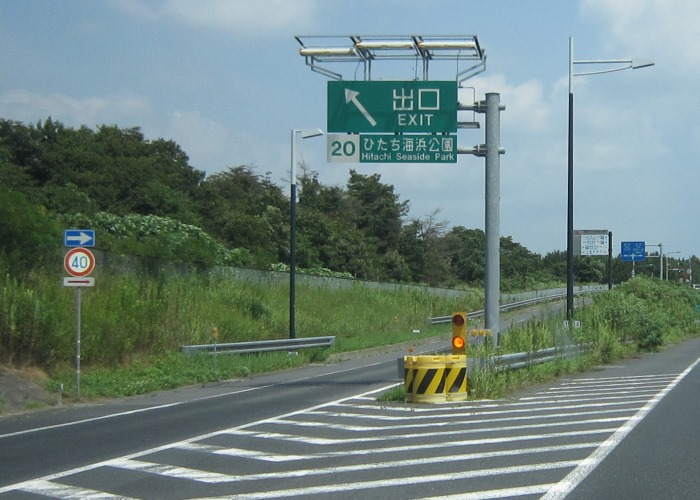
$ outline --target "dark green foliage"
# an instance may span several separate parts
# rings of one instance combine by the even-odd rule
[[[150,141],[145,139],[139,128],[120,129],[115,126],[100,126],[96,132],[84,126],[76,130],[65,127],[49,118],[45,122],[27,126],[17,122],[0,119],[0,181],[6,186],[26,194],[31,201],[58,213],[89,213],[99,210],[124,215],[132,213],[171,216],[190,224],[199,221],[191,201],[203,177],[203,173],[190,168],[186,154],[174,142],[161,139]]]
[[[240,166],[210,176],[200,187],[197,194],[197,202],[203,223],[203,228],[222,241],[235,248],[246,248],[252,253],[255,265],[265,267],[284,259],[287,252],[289,237],[289,203],[278,186],[274,185],[268,176],[259,176],[250,167]]]
[[[536,288],[537,283],[546,283],[549,278],[546,276],[541,256],[530,251],[519,243],[513,241],[511,237],[501,237],[500,241],[501,249],[501,272],[504,276],[502,289],[513,291]]]
[[[60,257],[58,253],[61,243],[61,232],[54,220],[43,210],[27,201],[26,197],[20,193],[0,188],[0,256],[4,257],[3,261],[4,267],[0,268],[0,272],[7,272],[15,276],[24,276],[32,269],[47,263],[57,263]]]
[[[111,272],[98,268],[98,285],[84,294],[83,360],[97,371],[95,394],[110,384],[110,374],[132,364],[143,373],[111,393],[133,394],[156,388],[172,387],[193,380],[214,380],[219,375],[210,369],[203,375],[201,360],[190,364],[168,356],[152,365],[132,362],[142,356],[151,360],[181,344],[209,342],[212,325],[219,327],[222,342],[279,338],[288,334],[288,287],[266,284],[249,290],[236,281],[206,271],[213,265],[279,267],[289,262],[290,199],[268,174],[260,175],[250,166],[238,166],[204,179],[204,173],[190,167],[186,153],[175,143],[166,139],[147,140],[138,127],[121,129],[113,125],[71,129],[50,118],[33,126],[0,118],[0,361],[60,368],[71,364],[74,344],[73,294],[61,285],[61,232],[68,227],[96,228],[98,249],[113,263]],[[437,220],[437,210],[424,218],[405,220],[410,205],[377,175],[361,175],[351,169],[347,188],[322,186],[316,173],[303,169],[297,215],[297,265],[327,273],[334,271],[365,280],[424,283],[437,286],[483,286],[485,263],[484,231],[458,226],[448,230],[448,222]],[[694,308],[698,295],[686,286],[653,283],[637,278],[600,297],[582,332],[572,334],[593,345],[598,358],[611,361],[630,343],[641,349],[654,350],[696,328]],[[308,288],[299,292],[297,332],[301,335],[338,334],[338,348],[350,350],[404,341],[406,332],[424,322],[426,315],[482,306],[483,297],[475,292],[467,304],[447,304],[421,295],[401,304],[402,294],[338,293]],[[554,287],[566,280],[566,253],[557,251],[542,258],[506,236],[501,238],[501,291]],[[576,284],[605,281],[606,259],[595,257],[575,258]],[[695,256],[685,263],[671,260],[676,280],[700,275],[700,262]],[[523,334],[531,346],[545,346],[547,338],[535,323]],[[614,282],[628,281],[632,267],[617,258],[613,263]],[[658,273],[658,258],[637,267],[638,275]],[[229,376],[257,371],[253,364],[222,371]],[[322,359],[326,351],[310,353],[308,359]]]
[[[139,127],[119,128],[114,125],[102,125],[93,130],[85,126],[73,130],[50,118],[30,125],[0,118],[0,188],[23,196],[23,202],[31,205],[27,218],[38,213],[44,220],[58,219],[65,225],[79,217],[91,224],[100,213],[150,226],[152,217],[169,236],[151,230],[120,235],[100,226],[98,244],[103,249],[148,257],[156,268],[159,260],[193,261],[200,265],[231,263],[261,268],[290,264],[290,199],[268,174],[261,175],[251,166],[240,165],[204,178],[204,173],[191,167],[186,153],[173,141],[163,139],[147,140]],[[422,283],[438,286],[483,286],[485,269],[485,236],[482,230],[457,226],[450,229],[448,221],[437,220],[438,210],[421,218],[406,219],[410,201],[400,199],[393,186],[381,182],[380,174],[362,175],[351,169],[346,187],[321,185],[316,174],[301,164],[297,207],[296,256],[299,269],[327,269],[367,280]],[[541,258],[507,236],[501,238],[501,291],[508,292],[535,288],[539,285],[560,286],[566,281],[566,252],[553,252]],[[607,283],[607,263],[604,257],[575,257],[574,271],[576,284]],[[671,260],[673,280],[689,279],[691,267],[700,277],[700,261],[695,257],[687,261]],[[630,278],[631,266],[616,257],[613,262],[613,283],[621,283]],[[637,266],[638,275],[658,272],[658,257]],[[226,257],[201,237],[199,228],[230,253]],[[173,236],[178,230],[186,236],[180,240]]]
[[[676,332],[692,331],[695,326],[695,313],[696,293],[689,287],[682,284],[666,282],[644,277],[638,277],[615,288],[612,292],[595,295],[595,316],[593,320],[596,325],[604,324],[617,333],[622,342],[634,341],[640,350],[650,351],[660,348],[668,338],[672,338]]]
[[[437,210],[423,219],[415,219],[404,225],[399,242],[399,251],[403,258],[410,273],[410,281],[432,285],[452,286],[459,282],[451,275],[447,250],[445,240],[447,222],[437,220],[438,211]]]
[[[301,190],[299,196],[297,216],[297,257],[299,266],[309,268],[320,267],[348,273],[359,278],[376,279],[376,251],[370,241],[348,217],[351,208],[351,202],[346,192],[338,187],[325,187],[319,183],[317,174],[305,172],[300,180]]]
[[[194,264],[200,266],[224,265],[240,267],[245,267],[253,260],[246,249],[228,249],[197,227],[168,218],[155,216],[129,215],[121,217],[108,213],[100,212],[91,216],[82,214],[64,215],[59,217],[64,227],[86,227],[93,228],[99,236],[99,247],[115,253],[140,256],[143,262],[152,262],[157,268],[164,264],[173,262]]]
[[[445,247],[451,273],[458,281],[477,284],[482,284],[484,279],[485,267],[485,235],[483,231],[478,229],[467,229],[461,226],[456,226],[445,236]]]
[[[348,182],[348,197],[350,202],[349,217],[360,231],[374,241],[378,252],[381,255],[397,248],[402,226],[401,218],[408,213],[409,201],[399,202],[399,196],[394,193],[394,186],[381,183],[379,173],[368,176],[357,174],[354,170],[350,170],[350,178]]]

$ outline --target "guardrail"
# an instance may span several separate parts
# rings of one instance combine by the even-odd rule
[[[505,311],[546,301],[558,299],[562,299],[566,297],[566,292],[553,291],[553,293],[522,300],[501,305],[499,308],[500,311]],[[583,287],[579,290],[574,291],[574,295],[579,295],[587,293],[597,292],[607,290],[607,286],[601,285]],[[427,320],[430,325],[446,324],[451,322],[452,315],[428,318]],[[473,319],[484,316],[486,310],[468,311],[468,319]]]
[[[499,308],[500,311],[505,311],[550,300],[565,298],[567,294],[555,294],[546,296],[533,298],[502,305]],[[432,318],[428,318],[428,321],[431,325],[446,324],[451,322],[452,315],[442,316]],[[468,312],[468,319],[474,319],[485,315],[485,310],[474,311]],[[584,292],[578,292],[579,294]]]
[[[180,352],[190,356],[201,352],[211,354],[232,354],[255,353],[274,351],[295,351],[300,349],[322,347],[331,347],[335,342],[335,336],[326,336],[324,337],[313,337],[290,339],[256,341],[233,343],[215,343],[209,344],[180,346]]]
[[[570,345],[566,346],[549,348],[530,352],[513,353],[490,357],[489,359],[477,358],[471,358],[478,363],[482,368],[484,364],[489,366],[496,371],[512,370],[556,360],[558,358],[568,358],[580,355],[586,348],[578,345]]]
[[[534,365],[553,361],[559,358],[569,358],[581,355],[587,348],[586,346],[576,345],[567,345],[569,346],[555,347],[530,352],[510,353],[486,358],[477,356],[473,357],[467,357],[467,372],[471,375],[477,368],[481,370],[502,371],[519,369]],[[397,358],[398,378],[404,378],[405,374],[404,358]]]

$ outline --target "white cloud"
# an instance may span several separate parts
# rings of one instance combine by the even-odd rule
[[[221,123],[207,117],[196,111],[175,111],[169,117],[166,130],[157,130],[158,134],[171,139],[178,143],[188,155],[193,168],[206,171],[208,175],[241,165],[254,166],[260,175],[273,170],[279,176],[285,175],[279,168],[281,158],[288,158],[290,149],[276,147],[260,137],[243,131],[233,130]],[[287,160],[282,165],[289,165]]]
[[[156,20],[158,16],[151,3],[146,2],[142,0],[110,0],[110,4],[116,9],[124,11],[133,17],[151,20]]]
[[[151,20],[162,18],[172,19],[180,23],[228,33],[234,35],[256,36],[269,35],[284,32],[286,37],[289,31],[303,31],[312,27],[317,8],[315,0],[268,0],[264,2],[247,0],[210,0],[204,1],[180,0],[165,0],[157,7],[145,0],[113,0],[112,5],[135,17]]]
[[[134,121],[147,116],[151,111],[150,103],[146,98],[136,95],[91,97],[78,98],[59,93],[44,94],[34,93],[22,89],[9,91],[0,95],[0,116],[10,116],[17,120],[30,123],[50,116],[70,126],[79,126],[84,124],[88,126],[94,126],[107,123],[116,123],[122,126],[125,121],[138,126]]]
[[[696,67],[700,61],[700,40],[692,34],[697,32],[697,25],[700,18],[700,3],[695,0],[582,0],[582,10],[585,15],[611,25],[613,41],[627,49],[634,49],[632,56],[655,58],[657,64],[661,63],[659,57],[685,65],[692,71],[697,71]]]

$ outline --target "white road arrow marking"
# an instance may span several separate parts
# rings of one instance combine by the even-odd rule
[[[345,89],[345,95],[346,103],[352,102],[369,122],[372,126],[376,126],[377,122],[364,107],[357,98],[359,92],[349,89]]]

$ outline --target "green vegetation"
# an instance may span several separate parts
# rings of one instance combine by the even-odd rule
[[[462,300],[441,298],[430,293],[399,288],[395,291],[377,291],[357,283],[345,290],[323,286],[297,285],[297,336],[336,335],[334,348],[303,350],[295,357],[282,352],[255,355],[181,356],[178,345],[213,343],[212,328],[219,329],[218,343],[283,338],[288,336],[288,283],[257,283],[230,278],[224,273],[190,271],[183,274],[99,273],[97,286],[82,294],[82,361],[81,394],[88,398],[122,396],[284,369],[325,361],[332,354],[400,343],[443,334],[446,327],[430,327],[425,324],[426,317],[443,315],[451,311],[480,309],[483,297],[475,291]],[[509,372],[478,371],[469,379],[472,397],[500,397],[514,389],[633,354],[639,350],[655,350],[698,333],[695,308],[698,293],[686,286],[638,277],[606,293],[596,294],[592,305],[576,311],[583,327],[570,332],[561,326],[561,318],[533,322],[502,335],[498,353],[521,352],[577,343],[590,347],[583,356]],[[43,367],[50,376],[49,390],[58,391],[62,384],[66,396],[75,394],[73,362],[75,325],[73,292],[61,286],[58,273],[31,273],[21,281],[3,271],[0,283],[0,342],[3,362],[15,365],[35,363]],[[471,351],[469,357],[489,359],[495,352],[489,343]],[[403,399],[402,387],[383,397],[387,401]]]
[[[252,166],[238,165],[208,176],[190,166],[186,153],[170,139],[147,140],[138,127],[121,129],[113,125],[73,129],[51,119],[28,125],[0,117],[0,250],[22,265],[11,265],[13,274],[24,272],[41,258],[50,258],[60,247],[60,231],[74,224],[88,224],[97,230],[97,246],[103,250],[208,266],[213,264],[265,268],[289,263],[290,202],[287,194],[267,175],[259,175]],[[439,210],[418,218],[407,217],[411,201],[400,199],[393,186],[382,183],[380,174],[362,175],[350,169],[346,187],[324,185],[306,165],[301,165],[299,200],[297,206],[297,265],[302,269],[327,269],[371,281],[418,283],[446,287],[483,286],[485,236],[483,230],[454,226],[439,218]],[[566,254],[559,251],[540,256],[507,237],[501,237],[502,290],[506,292],[546,287],[566,281]],[[607,280],[606,260],[594,257],[576,257],[575,275],[576,283],[601,283]],[[619,283],[629,278],[632,264],[616,259],[613,264],[613,282]],[[658,258],[637,265],[637,274],[658,274]],[[671,267],[691,269],[700,277],[700,260],[694,257],[684,265],[670,258]]]
[[[96,273],[97,286],[82,293],[82,394],[89,397],[120,395],[286,368],[324,359],[327,350],[302,351],[298,357],[277,353],[262,356],[230,356],[185,358],[177,354],[178,345],[210,342],[212,327],[218,328],[221,342],[285,338],[288,334],[288,284],[244,282],[216,272],[216,265],[285,270],[289,259],[290,201],[279,186],[250,166],[236,166],[210,176],[191,167],[186,153],[172,140],[147,140],[138,127],[121,129],[113,125],[70,129],[51,119],[31,125],[0,118],[0,364],[41,367],[50,374],[54,390],[62,383],[67,394],[71,394],[75,327],[74,294],[62,286],[61,232],[66,228],[89,227],[97,230],[97,249],[109,258]],[[438,219],[438,210],[422,218],[407,218],[410,205],[377,175],[362,175],[350,169],[346,187],[321,185],[317,174],[302,164],[297,219],[297,265],[302,272],[395,283],[416,283],[475,291],[460,301],[404,289],[381,293],[357,283],[348,290],[302,285],[297,288],[297,335],[302,336],[336,335],[337,343],[330,353],[377,347],[440,333],[438,328],[425,327],[425,317],[483,308],[485,234],[482,230],[453,227]],[[689,321],[687,288],[639,278],[597,298],[594,305],[579,312],[584,326],[572,339],[594,346],[586,359],[500,375],[484,373],[475,393],[496,394],[515,384],[585,366],[614,359],[634,348],[652,350],[692,332],[696,324]],[[501,288],[503,292],[558,287],[566,280],[566,253],[535,254],[509,237],[501,237]],[[501,350],[529,350],[567,340],[555,325],[534,324],[505,336]],[[576,283],[602,283],[608,278],[604,258],[576,257]],[[694,256],[686,262],[670,259],[670,265],[684,270],[678,277],[700,276],[700,260]],[[622,283],[630,277],[631,263],[613,261],[613,282]],[[658,276],[658,258],[637,267],[638,275]]]
[[[288,338],[288,283],[257,283],[233,279],[224,273],[191,271],[180,275],[171,273],[97,273],[95,287],[82,292],[81,349],[82,379],[81,394],[88,396],[124,395],[181,385],[241,376],[321,361],[330,354],[393,344],[440,333],[440,328],[424,326],[429,315],[441,315],[453,309],[477,309],[484,298],[475,292],[466,300],[439,298],[427,292],[404,289],[393,292],[377,291],[358,283],[346,289],[332,289],[323,286],[297,285],[297,336],[302,337],[333,335],[337,338],[333,349],[302,350],[297,357],[279,353],[243,356],[218,355],[215,369],[211,356],[183,357],[177,352],[180,345],[212,343],[212,327],[219,330],[219,343]],[[74,292],[61,286],[60,269],[53,273],[32,272],[22,281],[3,271],[0,258],[0,342],[3,362],[18,366],[34,362],[49,372],[55,390],[62,382],[66,394],[72,394],[75,326]],[[415,328],[421,328],[421,334],[412,333]]]
[[[696,322],[698,315],[695,310],[695,304],[700,301],[700,295],[688,286],[641,277],[629,281],[609,292],[596,294],[591,305],[580,309],[576,314],[582,325],[570,331],[562,326],[562,318],[553,318],[547,321],[533,321],[502,336],[501,343],[496,353],[490,345],[481,346],[469,355],[486,360],[497,353],[529,352],[545,348],[578,344],[586,347],[582,356],[558,359],[552,362],[512,371],[498,372],[487,369],[477,371],[470,380],[471,395],[475,397],[498,398],[515,389],[552,379],[568,373],[585,370],[593,366],[607,363],[645,351],[656,351],[671,343],[677,343],[700,333],[700,326]]]

